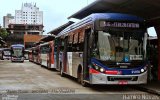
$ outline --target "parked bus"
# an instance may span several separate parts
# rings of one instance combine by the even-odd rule
[[[54,63],[54,41],[49,41],[51,42],[45,42],[41,44],[40,45],[40,61],[41,65],[46,67],[50,69],[51,68],[55,68]]]
[[[5,59],[10,60],[11,58],[11,53],[9,48],[1,48],[0,51],[0,59],[3,60]]]
[[[28,58],[31,63],[33,61],[32,52],[32,48],[30,48],[28,53],[28,57],[30,58]]]
[[[11,61],[14,62],[14,61],[19,62],[24,62],[24,45],[20,44],[14,44],[16,45],[11,45]]]
[[[37,64],[40,64],[40,48],[38,44],[37,46],[33,47],[32,48],[32,61]]]
[[[0,48],[0,59],[3,60],[2,54],[3,48]]]
[[[29,60],[29,50],[24,50],[24,58],[25,60]]]
[[[58,40],[58,47],[57,52],[59,55],[58,64],[61,76],[67,74],[78,79],[78,80],[84,87],[87,83],[92,84],[120,84],[124,85],[129,84],[147,84],[147,70],[148,64],[146,56],[147,33],[144,19],[132,15],[116,13],[96,13],[90,15],[79,22],[71,25],[58,34],[57,38]]]

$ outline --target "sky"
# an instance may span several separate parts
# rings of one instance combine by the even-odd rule
[[[11,13],[14,17],[15,15],[15,10],[20,10],[22,5],[22,3],[36,3],[37,7],[39,7],[40,11],[43,11],[43,22],[45,33],[46,33],[68,22],[69,20],[67,19],[68,17],[81,9],[94,1],[96,0],[0,0],[0,25],[3,26],[3,16],[7,15],[7,13]]]
[[[54,29],[68,22],[70,20],[66,19],[73,14],[80,10],[89,4],[95,1],[96,0],[0,0],[0,25],[3,26],[3,16],[7,15],[7,13],[11,13],[14,17],[15,15],[15,10],[20,10],[22,5],[22,3],[36,3],[37,7],[39,7],[40,11],[43,11],[43,17],[44,33],[45,34]],[[153,36],[157,36],[156,35],[154,28],[150,28],[152,29],[149,29],[149,34]]]

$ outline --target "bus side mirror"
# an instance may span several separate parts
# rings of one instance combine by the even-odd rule
[[[92,53],[94,57],[99,54],[99,52],[97,48],[94,48],[92,52]]]

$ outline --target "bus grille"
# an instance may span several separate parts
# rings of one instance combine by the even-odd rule
[[[125,77],[113,76],[108,76],[107,79],[108,77],[108,81],[118,81],[122,80],[127,81],[137,81],[138,80],[138,76]]]

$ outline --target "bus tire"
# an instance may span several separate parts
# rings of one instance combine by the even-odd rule
[[[77,79],[78,83],[81,83],[81,71],[82,69],[80,65],[78,68],[77,75]]]
[[[49,61],[47,61],[47,68],[50,69],[51,67]]]
[[[82,72],[81,74],[81,85],[84,87],[88,87],[88,84],[84,81]]]
[[[61,77],[64,77],[63,68],[62,67],[62,63],[60,63],[60,73]]]
[[[40,59],[40,64],[42,68],[42,59]]]
[[[77,79],[80,84],[85,87],[87,87],[89,85],[84,81],[82,71],[81,69],[79,72],[78,70],[77,76],[78,78]]]

